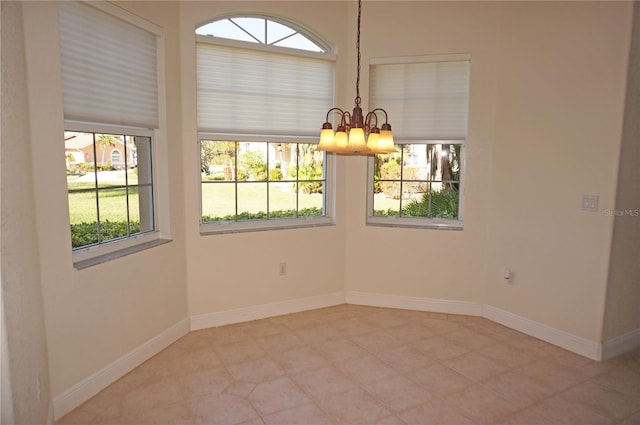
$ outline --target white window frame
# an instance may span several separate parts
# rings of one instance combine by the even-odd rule
[[[420,228],[450,230],[463,230],[464,193],[465,189],[465,154],[466,148],[464,142],[461,149],[460,166],[460,182],[458,210],[458,220],[426,217],[388,216],[374,216],[374,182],[375,166],[373,157],[368,159],[368,179],[367,202],[367,225],[375,226]],[[460,141],[445,141],[432,140],[424,142],[414,142],[406,144],[460,144]],[[398,143],[398,149],[402,148]]]
[[[328,155],[324,153],[324,162],[325,183],[324,192],[324,215],[292,218],[283,218],[259,220],[202,222],[202,185],[199,171],[198,175],[200,212],[200,235],[207,235],[231,233],[289,229],[324,226],[335,225],[335,192],[336,164],[335,155]],[[301,34],[313,40],[320,47],[327,48],[327,52],[317,52],[272,45],[258,44],[245,41],[195,34],[196,44],[201,43],[231,47],[247,50],[252,50],[277,53],[310,58],[320,58],[333,61],[337,60],[337,55],[330,51],[329,44],[316,35],[295,23],[265,15],[254,15],[248,14],[243,16],[265,18],[291,27]],[[304,135],[268,135],[221,133],[202,129],[198,129],[197,151],[196,168],[200,171],[200,140],[225,140],[243,142],[256,142],[318,144],[319,137]],[[210,22],[227,18],[222,17]],[[241,15],[234,15],[230,17],[238,17]]]
[[[336,172],[335,168],[335,155],[328,155],[324,153],[324,162],[325,183],[324,192],[324,216],[308,216],[293,218],[283,218],[258,220],[202,222],[202,195],[200,173],[198,174],[200,211],[200,234],[204,235],[258,231],[277,230],[335,225],[335,192],[334,194]],[[282,136],[260,136],[202,132],[198,134],[198,148],[201,140],[226,140],[242,142],[299,143],[317,144],[317,138]],[[200,162],[200,149],[198,149],[198,165]]]
[[[163,142],[160,130],[141,129],[139,128],[85,123],[70,121],[65,121],[65,131],[71,131],[91,133],[111,134],[147,137],[151,138],[151,147],[153,190],[153,206],[154,230],[134,234],[121,238],[103,242],[99,244],[76,248],[72,250],[72,256],[75,267],[80,269],[122,256],[134,252],[170,241],[171,237],[169,230],[168,207],[167,197],[160,194],[168,191],[168,179],[165,172],[159,171],[158,158],[167,157],[163,153]]]
[[[108,2],[97,1],[86,3],[99,10],[147,31],[154,35],[156,39],[158,122],[158,128],[142,128],[99,123],[93,123],[65,120],[65,131],[73,131],[91,133],[116,134],[124,134],[134,136],[151,137],[151,153],[152,161],[154,230],[129,236],[95,245],[77,248],[72,250],[72,261],[76,269],[82,269],[171,241],[171,233],[169,211],[169,180],[167,171],[168,163],[168,155],[166,139],[166,126],[165,57],[165,37],[161,28],[144,19],[137,16]]]
[[[396,140],[396,144],[400,150],[403,144],[422,144],[426,145],[441,144],[461,144],[461,152],[459,160],[460,172],[458,215],[458,219],[448,219],[425,217],[387,216],[374,216],[374,209],[375,158],[368,158],[367,177],[367,186],[366,225],[388,227],[398,227],[447,230],[463,230],[463,219],[466,179],[466,151],[468,143],[468,132],[463,140],[422,139],[416,140]],[[404,64],[422,62],[471,61],[471,54],[445,54],[441,55],[434,55],[414,57],[371,58],[371,64]]]

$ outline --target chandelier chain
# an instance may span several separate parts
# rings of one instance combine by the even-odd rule
[[[357,54],[357,70],[356,91],[356,95],[355,102],[357,106],[360,106],[361,100],[359,89],[360,80],[361,62],[360,42],[361,12],[362,0],[358,0],[358,8],[357,31],[357,40],[356,44]]]

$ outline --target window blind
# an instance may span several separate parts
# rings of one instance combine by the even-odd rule
[[[300,56],[197,42],[197,115],[199,131],[237,134],[264,135],[318,136],[327,112],[332,106],[334,89],[334,61],[305,56]]]
[[[59,3],[60,42],[63,82],[64,116],[68,120],[150,128],[158,128],[158,88],[156,36],[148,31],[98,9],[80,2],[63,1]]]
[[[371,108],[383,108],[389,113],[389,121],[392,125],[395,139],[400,142],[405,141],[464,141],[466,137],[468,110],[470,61],[466,60],[445,60],[440,59],[435,61],[427,59],[421,61],[404,63],[372,62],[370,69],[370,96]]]

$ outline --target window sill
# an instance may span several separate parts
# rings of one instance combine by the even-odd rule
[[[206,235],[249,232],[306,228],[326,226],[330,226],[335,224],[332,218],[326,217],[318,217],[303,219],[256,220],[251,220],[235,222],[209,222],[200,224],[200,236]]]
[[[171,239],[156,239],[151,241],[132,246],[84,260],[75,262],[73,265],[75,269],[80,270],[100,264],[119,258],[145,250],[171,242]]]
[[[384,217],[368,216],[366,225],[370,226],[391,227],[398,227],[424,229],[441,230],[452,230],[463,231],[463,222],[460,220],[442,220],[425,218],[403,217]]]

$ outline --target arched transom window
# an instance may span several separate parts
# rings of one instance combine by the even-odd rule
[[[236,40],[260,44],[284,47],[316,52],[328,52],[328,47],[321,42],[314,40],[301,29],[290,23],[278,22],[273,19],[260,16],[238,16],[217,20],[201,26],[196,29],[196,34]]]

